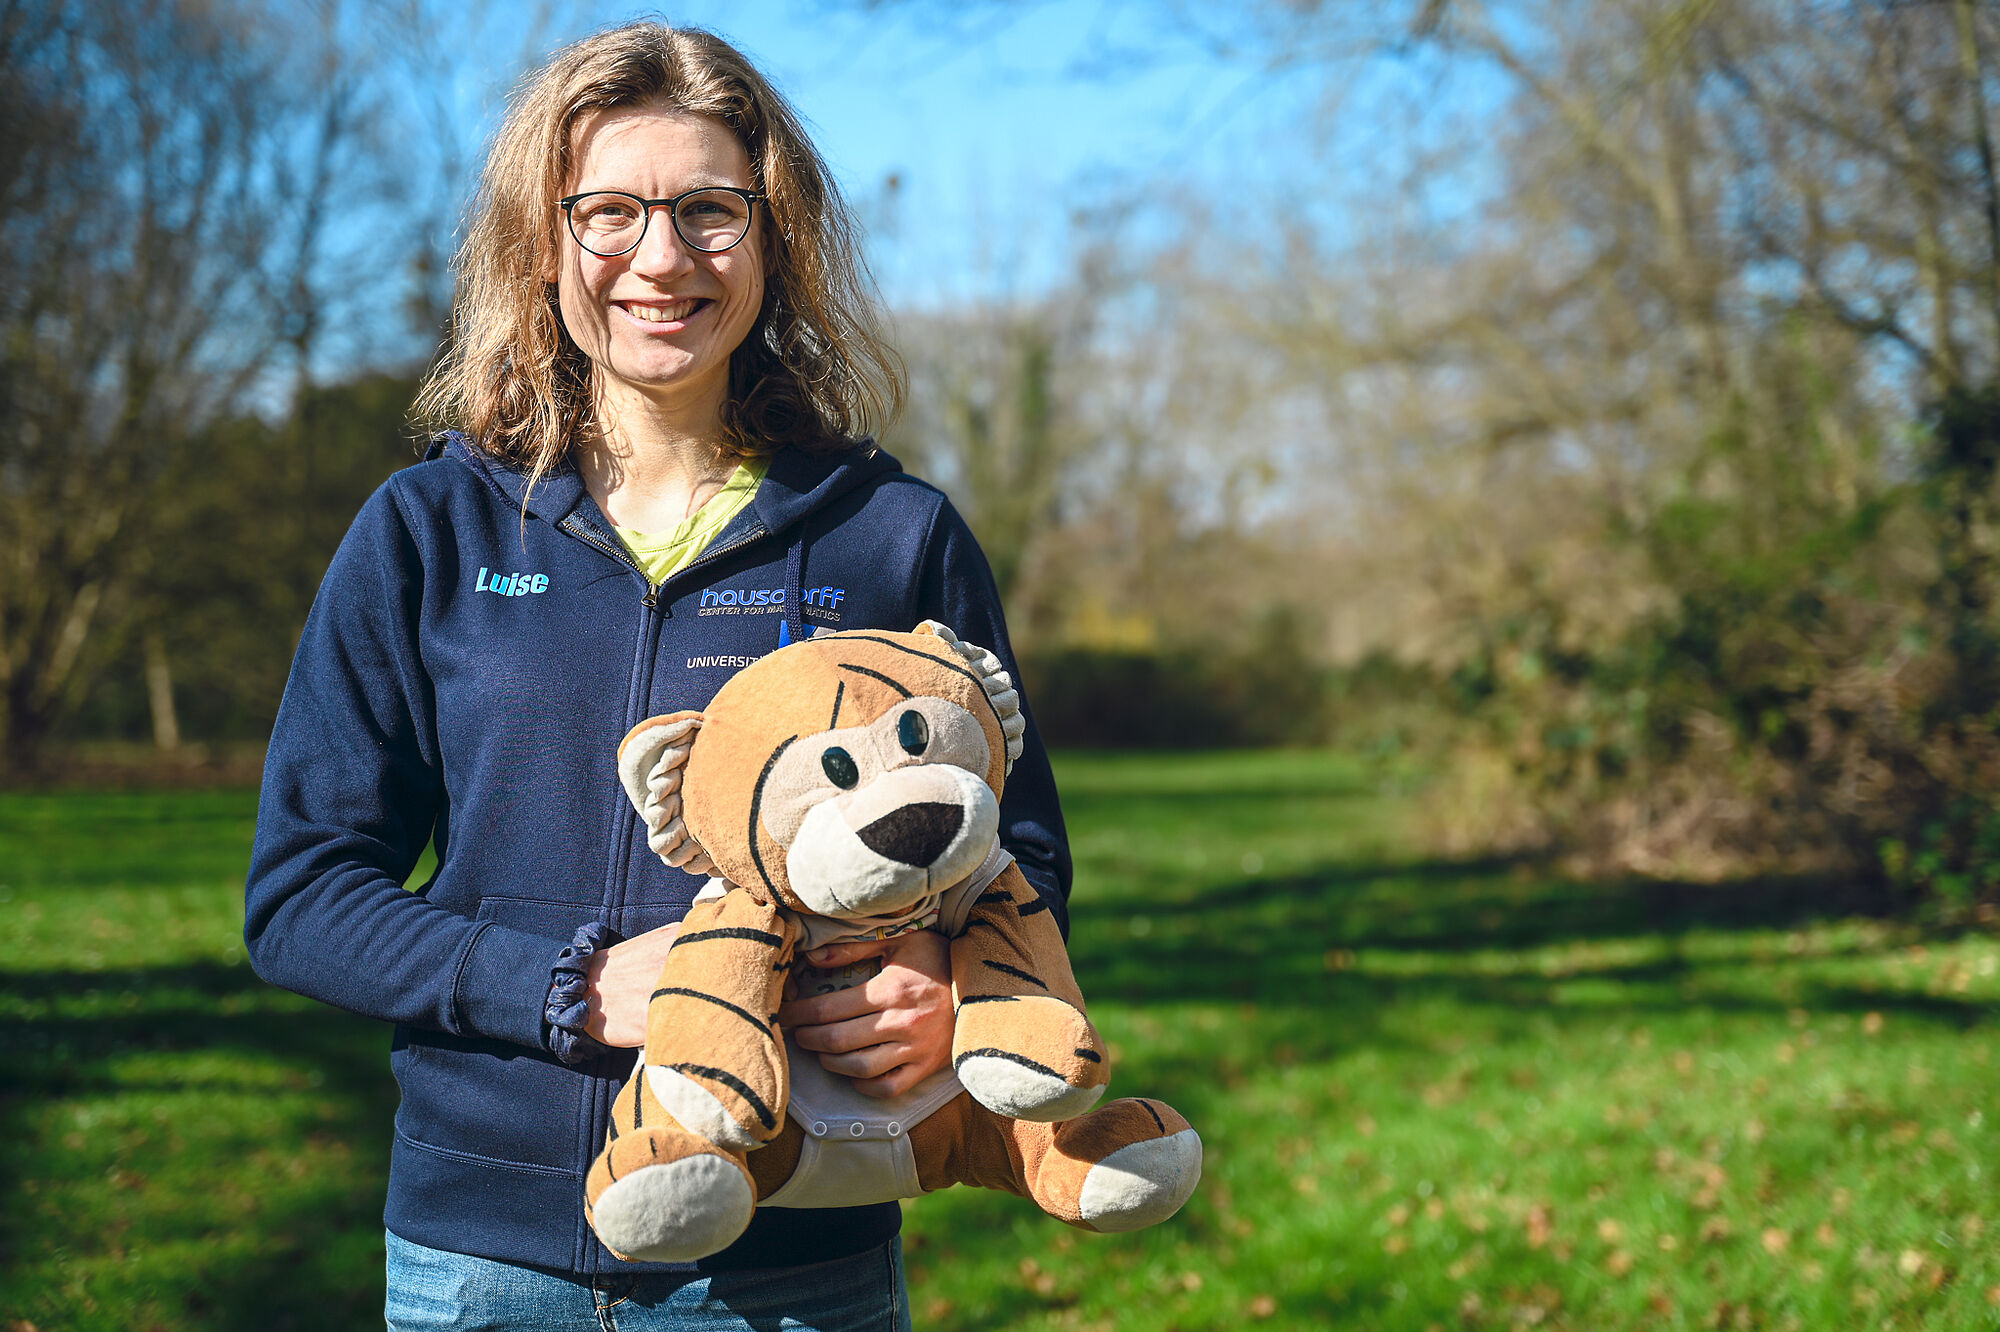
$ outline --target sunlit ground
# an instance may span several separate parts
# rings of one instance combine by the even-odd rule
[[[1204,1134],[1208,1178],[1181,1218],[1135,1237],[1078,1235],[1014,1199],[962,1189],[912,1205],[905,1237],[918,1326],[946,1328],[1707,1328],[2000,1326],[2000,1261],[1993,1254],[1995,1011],[2000,1002],[2000,944],[1984,933],[1945,938],[1862,916],[1841,885],[1793,881],[1709,887],[1573,884],[1521,863],[1431,863],[1412,857],[1401,823],[1422,798],[1354,759],[1306,754],[1066,757],[1058,765],[1078,857],[1074,953],[1117,1062],[1114,1089],[1170,1099]],[[0,796],[0,1313],[39,1328],[353,1328],[380,1319],[380,1199],[393,1097],[382,1029],[261,986],[238,942],[239,893],[255,798],[239,791],[148,796]]]

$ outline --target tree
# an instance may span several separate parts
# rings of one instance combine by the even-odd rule
[[[352,131],[352,88],[317,17],[157,0],[127,5],[58,0],[8,5],[0,22],[13,126],[0,194],[0,384],[7,410],[0,418],[0,749],[10,769],[26,769],[97,663],[148,620],[140,590],[172,556],[155,542],[206,424],[270,391],[284,357],[310,357],[324,306],[320,257],[342,148]]]

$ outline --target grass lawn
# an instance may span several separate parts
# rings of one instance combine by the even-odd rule
[[[2000,1327],[2000,1204],[1995,1204],[2000,942],[1985,933],[1942,937],[1860,916],[1837,884],[1780,882],[1707,887],[1570,883],[1517,863],[1428,863],[1413,858],[1398,823],[1421,796],[1381,790],[1358,760],[1305,754],[1063,756],[1058,763],[1079,864],[1074,913],[1078,972],[1118,1061],[1114,1089],[1171,1099],[1204,1133],[1208,1177],[1180,1219],[1133,1237],[1077,1235],[1014,1199],[964,1189],[911,1204],[905,1246],[919,1326],[946,1328],[1701,1328]],[[382,1029],[264,987],[248,971],[236,930],[254,797],[235,791],[0,799],[0,1328],[263,1329],[379,1326],[379,1212],[393,1091]]]

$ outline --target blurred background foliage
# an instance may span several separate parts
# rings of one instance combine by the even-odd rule
[[[1343,745],[1416,758],[1440,775],[1429,835],[1442,851],[1553,851],[1591,869],[1711,880],[1754,872],[1841,870],[1946,916],[2000,897],[2000,176],[1993,147],[2000,7],[1983,0],[1405,0],[1366,7],[1287,0],[1217,10],[1163,0],[1140,7],[1163,45],[1104,53],[1138,63],[1193,47],[1258,79],[1305,79],[1319,91],[1289,180],[1221,186],[1148,169],[1063,201],[1064,275],[1049,285],[892,309],[914,394],[886,447],[951,492],[983,539],[1005,593],[1041,718],[1055,742],[1098,746]],[[21,783],[76,773],[114,741],[189,771],[263,739],[316,581],[360,499],[413,453],[407,408],[448,310],[447,244],[478,144],[407,109],[456,49],[450,18],[425,5],[0,0],[0,763]],[[971,33],[1022,8],[994,2],[951,13]],[[832,5],[927,22],[923,5]]]

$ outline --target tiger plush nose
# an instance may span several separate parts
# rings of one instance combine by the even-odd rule
[[[894,861],[914,866],[929,866],[951,843],[963,823],[963,811],[958,804],[936,802],[918,802],[899,807],[857,831],[856,836],[871,850]]]

